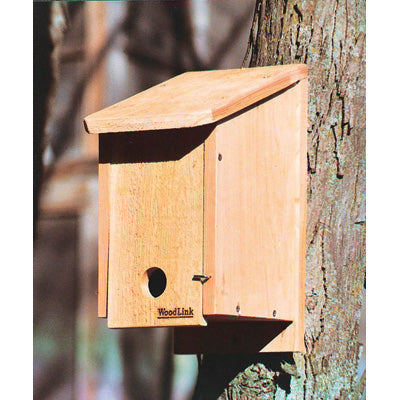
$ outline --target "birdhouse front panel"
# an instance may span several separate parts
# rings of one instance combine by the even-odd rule
[[[202,284],[192,278],[203,273],[203,204],[204,134],[208,129],[199,128],[177,132],[142,132],[135,134],[116,134],[113,138],[108,182],[110,203],[109,228],[108,327],[132,327],[198,325],[205,324],[202,309]]]

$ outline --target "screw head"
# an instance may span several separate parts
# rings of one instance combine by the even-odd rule
[[[220,152],[218,155],[218,160],[221,161],[222,159],[222,155]]]
[[[272,316],[275,317],[276,317],[277,313],[276,310],[273,310]]]

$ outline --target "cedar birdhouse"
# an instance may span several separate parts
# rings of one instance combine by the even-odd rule
[[[99,317],[107,317],[109,328],[174,326],[175,330],[175,352],[217,352],[303,351],[304,321],[304,272],[305,258],[307,68],[304,64],[267,67],[185,73],[87,117],[84,122],[87,132],[99,135]]]

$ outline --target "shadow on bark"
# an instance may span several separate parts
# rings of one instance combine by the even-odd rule
[[[281,367],[282,363],[294,364],[293,353],[263,353],[265,354],[243,355],[205,355],[203,359],[199,361],[199,374],[198,379],[193,397],[193,400],[206,399],[217,399],[237,376],[249,366],[255,366],[262,364],[268,370],[275,373],[273,379],[274,386],[278,386],[288,394],[290,391],[290,382],[291,376],[283,371]],[[260,372],[260,379],[263,379]]]

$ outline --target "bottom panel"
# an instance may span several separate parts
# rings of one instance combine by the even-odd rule
[[[292,321],[254,319],[236,321],[222,320],[208,321],[208,325],[204,327],[178,327],[174,329],[174,350],[175,354],[202,354],[206,353],[217,354],[249,354],[263,352],[300,352],[304,351],[304,345],[297,342],[295,336],[296,331]]]

